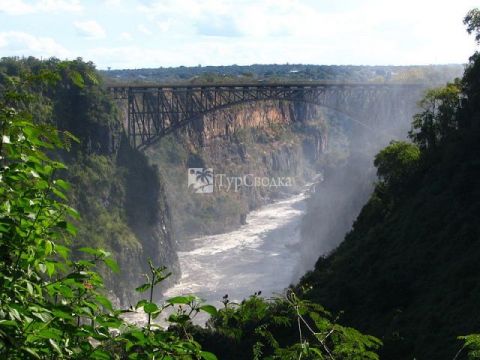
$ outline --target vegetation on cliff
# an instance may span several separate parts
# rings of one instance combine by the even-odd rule
[[[161,204],[162,186],[157,170],[150,165],[143,154],[130,148],[121,136],[121,127],[116,108],[103,88],[93,64],[77,60],[66,63],[53,59],[42,61],[32,58],[21,59],[3,58],[0,62],[0,90],[6,92],[12,81],[28,78],[36,78],[49,71],[54,71],[57,81],[39,84],[29,84],[25,90],[32,98],[29,104],[29,113],[35,123],[51,125],[76,135],[80,142],[72,142],[70,152],[60,150],[55,152],[55,157],[67,163],[69,170],[65,175],[73,185],[70,195],[70,204],[81,212],[82,216],[74,221],[79,231],[74,243],[74,250],[82,246],[99,246],[112,252],[125,271],[120,275],[109,275],[107,279],[108,286],[123,303],[133,302],[131,289],[126,293],[126,284],[138,282],[146,270],[146,259],[151,256],[172,268],[176,262],[170,232],[170,210]]]

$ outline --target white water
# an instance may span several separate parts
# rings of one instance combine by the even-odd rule
[[[167,298],[179,295],[194,294],[214,305],[218,305],[224,294],[229,294],[229,299],[237,301],[247,297],[260,290],[263,296],[269,296],[275,293],[280,293],[289,285],[299,279],[294,274],[301,260],[298,244],[300,240],[300,221],[304,211],[306,195],[300,194],[263,207],[250,213],[247,218],[247,224],[234,231],[219,235],[199,237],[191,240],[193,250],[178,253],[182,275],[180,281],[163,294]]]

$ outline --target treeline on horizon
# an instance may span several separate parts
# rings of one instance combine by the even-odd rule
[[[185,82],[190,83],[229,82],[296,81],[340,81],[363,82],[415,83],[442,84],[456,77],[460,77],[464,68],[463,64],[402,66],[369,66],[335,65],[280,64],[252,64],[254,65],[207,66],[187,67],[183,66],[135,69],[102,70],[101,73],[107,83],[124,82],[143,83],[147,82],[156,83]]]

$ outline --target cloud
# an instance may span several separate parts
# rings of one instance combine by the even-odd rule
[[[230,12],[235,13],[236,7],[240,7],[243,5],[232,6],[231,0],[222,1],[204,0],[200,1],[192,0],[165,0],[159,1],[155,0],[147,1],[137,7],[138,12],[147,20],[159,24],[169,24],[160,27],[161,31],[168,32],[173,35],[178,34],[194,36],[197,35],[219,36],[223,32],[233,34],[235,26],[235,20],[233,16],[226,18]],[[233,22],[227,25],[227,21]]]
[[[102,26],[93,20],[89,20],[85,21],[77,21],[73,23],[79,35],[91,39],[101,39],[106,37],[106,32]]]
[[[126,41],[131,41],[133,39],[132,35],[128,32],[122,32],[120,35],[120,39]]]
[[[81,5],[79,0],[39,0],[31,2],[27,2],[22,0],[0,0],[0,13],[4,12],[9,15],[22,15],[43,12],[51,13],[60,12],[79,12],[83,10],[83,6]]]
[[[261,1],[249,0],[240,1],[227,0],[223,1],[209,0],[200,1],[190,0],[149,0],[136,8],[147,20],[156,22],[167,21],[172,25],[167,28],[173,34],[179,34],[193,36],[235,37],[248,36],[258,38],[294,36],[313,38],[327,28],[329,33],[338,31],[343,33],[352,29],[354,25],[359,23],[358,18],[353,22],[341,12],[335,13],[323,11],[322,6],[317,2],[302,0],[265,0]]]
[[[138,26],[138,30],[142,33],[146,35],[152,35],[152,31],[144,25],[142,24]]]
[[[114,7],[122,5],[122,0],[104,0],[104,4],[108,6],[116,6]]]
[[[205,36],[222,36],[226,37],[239,36],[260,36],[265,37],[270,36],[287,35],[298,27],[305,28],[305,21],[311,24],[319,25],[314,19],[319,13],[313,5],[301,0],[266,0],[262,1],[246,0],[241,2],[230,0],[221,1],[209,0],[200,1],[190,0],[145,0],[143,5],[138,5],[138,11],[151,21],[169,21],[176,25],[169,28],[175,33]]]
[[[102,0],[98,2],[86,1],[23,0],[13,1],[0,0],[0,7],[16,14],[40,11],[39,5],[68,9],[68,5],[82,4],[92,20],[96,20],[107,28],[111,37],[102,49],[94,42],[79,41],[68,31],[61,32],[66,23],[80,19],[70,12],[60,21],[48,14],[32,15],[21,20],[0,12],[1,31],[16,30],[21,32],[26,26],[37,35],[47,36],[70,46],[71,53],[94,61],[101,67],[136,67],[186,65],[269,63],[362,64],[399,64],[458,63],[466,60],[475,49],[475,43],[465,32],[462,19],[468,9],[478,4],[478,0],[457,0],[453,2],[407,0],[393,4],[380,0],[347,0],[340,2],[325,2],[313,0],[142,0]],[[105,37],[105,30],[95,22],[79,21],[75,24],[81,35],[93,38]],[[2,55],[11,53],[2,47]],[[3,36],[0,46],[6,42]]]
[[[168,19],[164,21],[157,21],[156,24],[158,29],[161,33],[165,33],[169,31],[172,27],[172,19]]]
[[[0,32],[0,49],[2,53],[8,53],[9,56],[33,56],[47,58],[52,57],[67,58],[71,55],[69,51],[59,44],[54,39],[47,37],[39,37],[23,32],[9,31],[7,32]]]
[[[243,34],[237,26],[234,18],[230,16],[214,16],[212,17],[205,17],[196,23],[196,28],[199,35],[212,36],[218,36],[233,37],[240,36]]]

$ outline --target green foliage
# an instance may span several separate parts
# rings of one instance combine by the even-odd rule
[[[75,240],[75,246],[92,246],[104,248],[112,253],[125,270],[119,274],[112,274],[102,265],[101,270],[108,288],[125,304],[136,302],[135,293],[126,284],[141,282],[141,274],[149,269],[145,259],[155,253],[154,260],[170,267],[176,260],[171,244],[168,209],[161,208],[159,198],[161,191],[161,183],[156,169],[149,164],[145,155],[131,148],[121,140],[121,126],[117,110],[100,81],[92,63],[86,63],[79,59],[67,62],[51,59],[41,61],[31,58],[1,58],[0,63],[0,89],[10,85],[13,78],[24,83],[23,89],[18,89],[29,99],[28,104],[20,104],[28,113],[34,123],[54,125],[62,131],[62,138],[71,149],[67,151],[60,149],[50,152],[57,159],[61,159],[68,165],[69,171],[57,172],[57,176],[63,176],[72,184],[68,204],[82,213],[82,218],[72,221],[79,230]],[[73,133],[80,139],[78,143],[69,139],[63,133]],[[162,222],[162,231],[157,231],[158,222]],[[161,249],[157,248],[160,243],[167,244]],[[79,256],[74,249],[73,256]]]
[[[17,79],[24,84],[23,93],[29,97],[28,110],[36,123],[48,123],[62,130],[68,130],[83,141],[73,145],[73,150],[70,155],[76,155],[78,149],[86,153],[96,152],[103,154],[110,153],[112,146],[112,134],[121,127],[116,118],[116,112],[104,89],[100,86],[101,82],[93,64],[85,62],[80,58],[72,61],[63,61],[53,58],[43,61],[31,57],[22,59],[14,58],[1,58],[0,63],[0,88],[7,86],[10,81]]]
[[[2,162],[0,172],[1,181],[0,246],[2,250],[0,281],[2,287],[0,302],[1,329],[0,334],[0,352],[10,358],[44,357],[52,353],[71,356],[79,352],[81,348],[91,348],[86,337],[78,336],[68,339],[63,336],[74,323],[87,318],[93,321],[100,304],[95,301],[86,301],[87,297],[100,296],[95,290],[102,285],[101,279],[92,269],[96,261],[103,261],[107,254],[97,254],[94,260],[76,262],[68,260],[68,249],[63,246],[65,237],[75,234],[76,230],[66,219],[67,215],[77,217],[77,213],[63,202],[66,198],[64,192],[68,187],[67,183],[53,177],[57,171],[65,168],[63,164],[52,160],[46,155],[46,151],[65,146],[61,134],[50,126],[37,126],[29,121],[29,114],[19,109],[28,107],[28,97],[24,95],[23,84],[12,80],[12,87],[5,89],[0,103],[2,132],[0,147]],[[105,332],[105,328],[100,328],[99,333]],[[76,331],[82,331],[80,326]]]
[[[468,359],[479,359],[480,357],[480,334],[471,334],[471,335],[459,337],[459,340],[463,340],[464,341],[464,345],[460,351],[461,352],[457,353],[457,358],[463,350],[463,349],[467,349]]]
[[[474,33],[475,37],[475,39],[480,45],[480,10],[477,8],[470,10],[467,14],[464,19],[464,23],[467,27],[467,32],[470,34]]]
[[[411,176],[415,173],[418,168],[420,157],[420,150],[416,145],[401,141],[392,141],[389,146],[380,151],[375,157],[374,164],[376,166],[378,177],[389,187],[394,191],[396,187],[400,187],[410,180]]]
[[[459,82],[447,84],[445,87],[429,90],[419,104],[423,111],[415,116],[412,125],[412,130],[409,135],[414,142],[418,144],[421,149],[434,149],[447,137],[451,135],[453,131],[459,128],[457,112],[460,102],[460,94],[461,88]]]
[[[220,355],[224,358],[235,359],[311,359],[327,358],[344,359],[379,359],[375,352],[382,344],[377,338],[362,334],[354,329],[342,326],[322,306],[298,298],[293,292],[289,292],[287,297],[278,297],[268,300],[261,297],[259,292],[239,304],[230,302],[227,295],[223,298],[224,308],[215,313],[207,324],[210,330],[204,330],[199,333],[199,340],[204,347]]]

